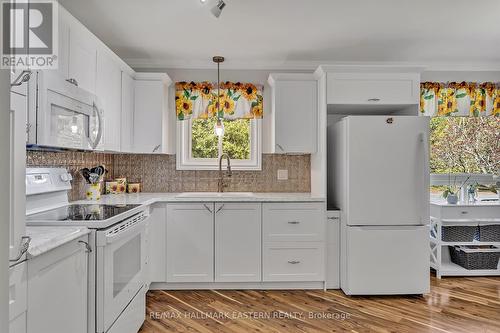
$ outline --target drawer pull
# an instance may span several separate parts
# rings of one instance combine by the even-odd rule
[[[296,260],[292,260],[287,262],[290,264],[298,264],[301,262]]]
[[[297,221],[289,221],[288,224],[298,224],[301,222]]]
[[[339,220],[339,217],[327,217],[328,220]]]
[[[466,215],[464,214],[468,214],[468,211],[462,211],[461,214]]]
[[[371,102],[379,102],[380,100],[380,98],[369,98],[368,101]]]

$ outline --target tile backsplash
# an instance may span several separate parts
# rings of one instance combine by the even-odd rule
[[[133,182],[142,182],[142,192],[162,192],[217,191],[218,171],[177,171],[175,155],[131,154],[120,154],[85,152],[74,152],[68,151],[60,152],[27,151],[27,167],[44,167],[48,166],[68,168],[73,177],[73,188],[70,193],[70,200],[84,199],[84,181],[78,172],[79,169],[104,164],[108,172],[106,178],[124,177]],[[225,182],[228,186],[224,191],[265,192],[310,192],[310,155],[262,154],[262,171],[233,171],[233,175],[229,178],[225,177]],[[288,180],[277,180],[277,170],[288,170]]]

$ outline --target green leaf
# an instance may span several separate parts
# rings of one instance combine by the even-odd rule
[[[258,102],[254,101],[255,102],[252,102],[251,106],[252,108],[258,105]]]
[[[429,100],[434,98],[434,95],[429,95],[424,97],[425,100]]]
[[[441,101],[440,99],[438,102],[438,105],[442,105],[443,103],[442,99]]]
[[[465,93],[461,93],[463,94],[458,94],[457,93],[456,98],[463,98],[467,96],[467,94]]]
[[[190,98],[191,100],[195,100],[199,97],[197,96],[191,96]]]
[[[242,95],[239,95],[233,98],[234,101],[238,101],[241,96]]]
[[[184,89],[184,95],[186,98],[190,98],[190,94],[188,90]]]
[[[231,98],[233,94],[231,90],[229,88],[228,90],[228,96]]]
[[[178,120],[184,120],[184,113],[182,112],[181,111],[178,115]]]

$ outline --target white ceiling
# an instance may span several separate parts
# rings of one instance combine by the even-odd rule
[[[63,5],[130,65],[137,68],[194,68],[213,67],[211,56],[220,54],[227,58],[226,68],[254,68],[271,69],[286,68],[309,69],[320,63],[341,62],[407,62],[446,68],[474,66],[483,69],[500,69],[500,0],[257,0],[225,0],[227,5],[219,19],[214,18],[208,10],[215,0],[208,0],[206,5],[196,0],[59,0]]]

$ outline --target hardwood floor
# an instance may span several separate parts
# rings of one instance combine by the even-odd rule
[[[147,319],[139,333],[188,332],[320,332],[454,332],[474,333],[487,332],[500,332],[500,277],[446,278],[439,280],[432,276],[431,281],[431,293],[424,296],[396,297],[347,297],[340,291],[224,291],[149,291],[147,299]]]

